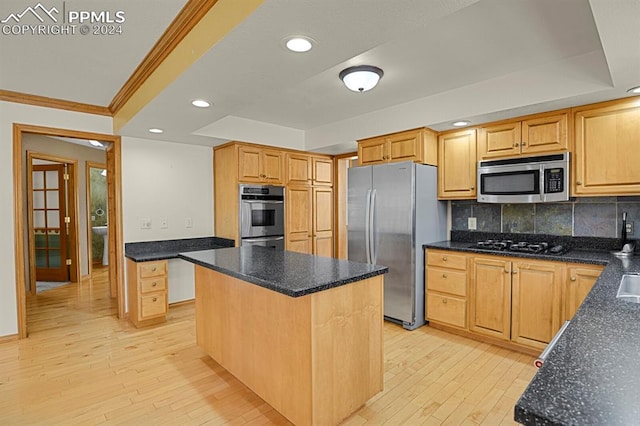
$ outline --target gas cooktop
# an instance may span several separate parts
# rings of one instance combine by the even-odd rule
[[[547,242],[531,242],[507,240],[490,240],[479,241],[471,246],[469,248],[492,251],[515,252],[538,254],[561,255],[567,252],[569,249],[561,245],[553,245]]]

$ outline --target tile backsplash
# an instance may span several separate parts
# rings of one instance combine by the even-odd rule
[[[627,222],[633,222],[633,232],[627,235],[632,239],[640,239],[640,229],[635,228],[640,225],[640,196],[628,197],[589,197],[573,198],[567,202],[531,204],[498,204],[478,203],[472,200],[451,201],[452,230],[464,231],[468,230],[468,218],[476,217],[477,231],[486,232],[521,233],[614,238],[620,237],[621,232],[622,212],[628,212]]]

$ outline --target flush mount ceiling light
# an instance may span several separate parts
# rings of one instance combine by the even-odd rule
[[[303,53],[307,52],[313,48],[314,42],[313,40],[307,37],[303,36],[293,36],[285,39],[285,47],[289,50],[298,53]]]
[[[339,73],[339,77],[344,83],[348,89],[357,92],[362,92],[367,91],[375,87],[380,79],[384,75],[383,70],[377,67],[368,65],[363,65],[346,68]]]
[[[632,88],[626,91],[629,93],[636,94],[640,94],[640,86],[637,86]]]
[[[196,99],[191,102],[193,106],[195,106],[201,108],[205,108],[210,107],[211,103],[207,101],[202,99]]]
[[[89,142],[92,146],[97,147],[103,147],[104,145],[100,142],[96,140],[89,140]]]
[[[150,128],[148,131],[151,133],[159,134],[163,133],[163,130],[158,128]]]
[[[470,124],[470,122],[468,121],[460,120],[462,121],[457,121],[451,124],[454,126],[457,127],[462,127],[466,126]]]

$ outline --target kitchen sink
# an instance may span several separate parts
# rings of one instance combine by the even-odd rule
[[[616,297],[625,300],[636,303],[640,303],[640,274],[626,274],[622,276]]]

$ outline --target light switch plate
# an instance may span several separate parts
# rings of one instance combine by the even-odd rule
[[[469,217],[468,220],[468,230],[476,230],[477,228],[477,218],[475,217]]]
[[[151,219],[149,218],[140,218],[140,228],[143,229],[151,229],[152,225]]]
[[[192,228],[193,226],[193,221],[191,217],[187,217],[185,220],[185,227],[188,228]]]

